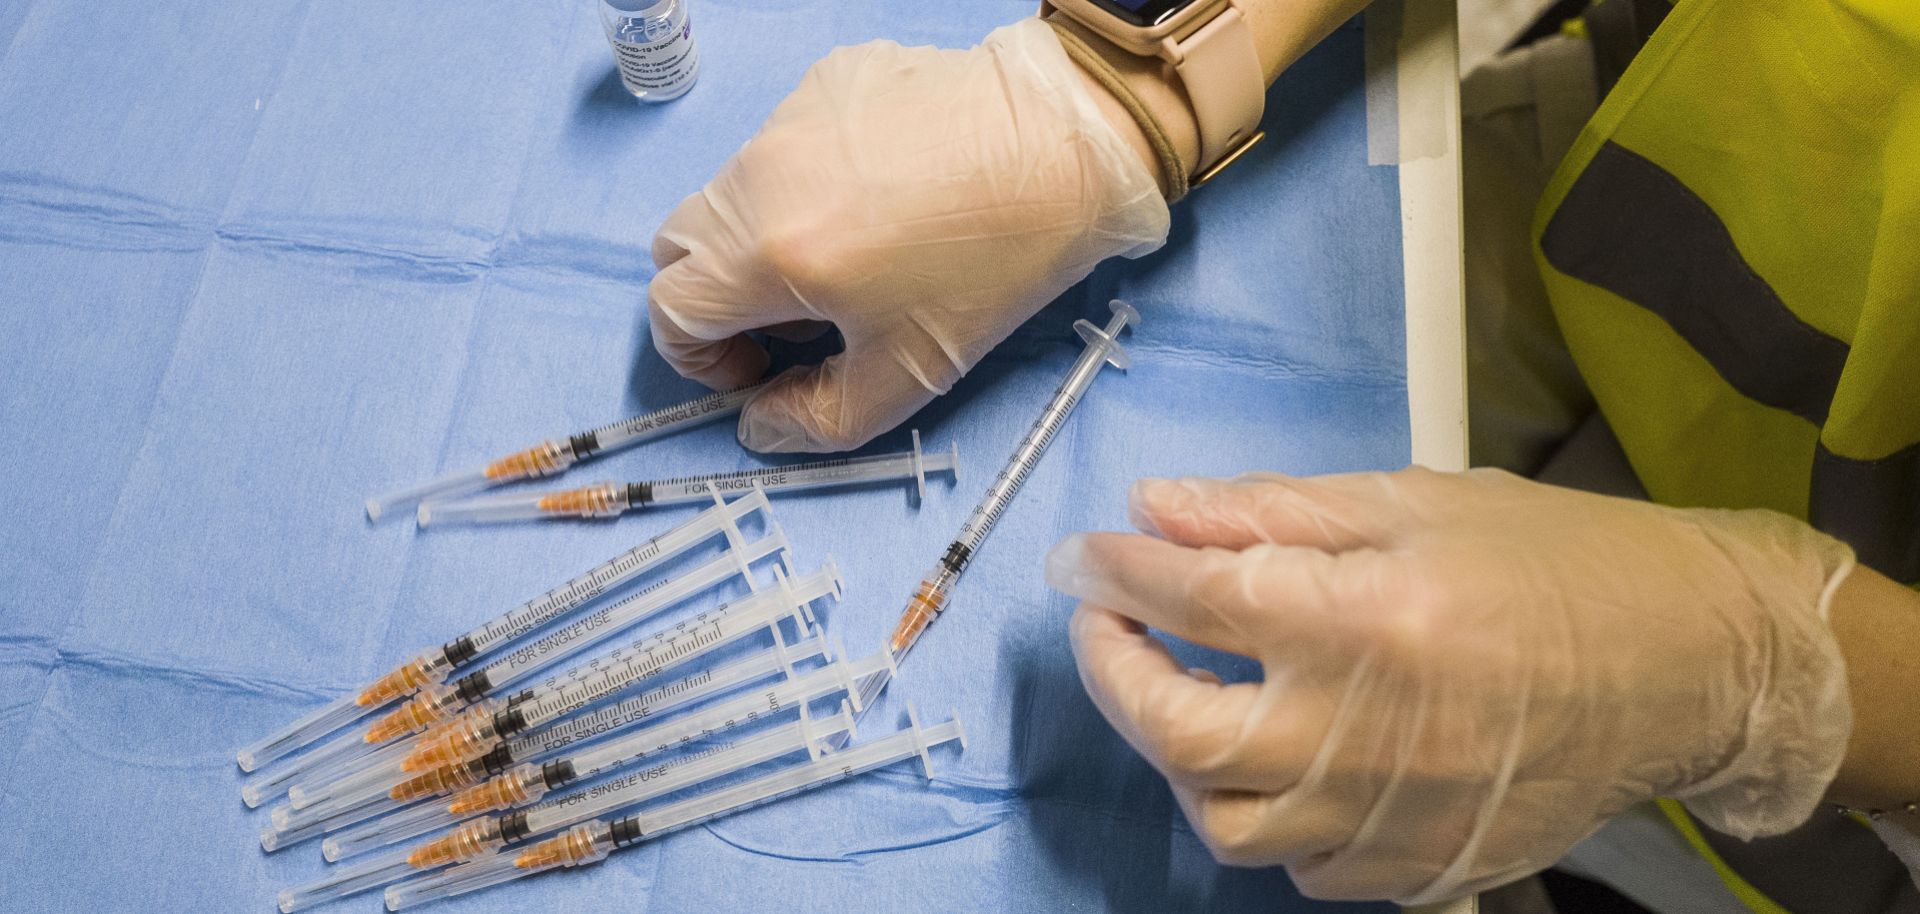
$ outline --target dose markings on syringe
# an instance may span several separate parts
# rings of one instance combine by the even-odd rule
[[[599,609],[515,650],[484,668],[484,672],[494,688],[499,688],[530,669],[543,664],[581,639],[613,624],[616,616],[634,603],[645,599],[668,585],[672,581],[659,581],[621,601]]]
[[[541,685],[538,697],[522,707],[522,713],[530,723],[554,718],[587,705],[642,678],[653,675],[684,658],[726,638],[727,607],[720,607],[681,623],[672,631],[655,633],[599,658],[585,670],[574,668],[552,677]],[[604,670],[597,666],[603,658],[608,663]]]
[[[700,724],[676,729],[668,727],[666,733],[644,732],[633,734],[586,749],[572,756],[577,778],[583,778],[629,762],[695,743],[719,733],[751,724],[795,706],[781,703],[779,693],[770,690],[765,705],[718,721],[710,721],[703,716],[693,722]]]
[[[1034,451],[1034,459],[1017,459],[1011,462],[998,474],[982,509],[967,521],[958,540],[971,549],[977,548],[987,532],[994,527],[1018,490],[1024,486],[1046,445],[1062,426],[1079,398],[1075,393],[1067,392],[1052,403],[1046,413],[1036,421],[1022,441],[1020,451]]]
[[[597,784],[545,799],[526,808],[528,832],[536,835],[559,827],[547,820],[556,813],[565,813],[568,809],[613,793],[625,791],[648,781],[657,780],[674,770],[735,748],[735,743],[727,742],[644,769],[626,773]]]
[[[745,687],[754,680],[780,672],[781,654],[775,649],[715,669],[711,668],[584,715],[509,738],[508,745],[512,758],[523,760],[646,719],[661,709]],[[797,657],[819,654],[819,647],[807,647],[815,636],[788,649]],[[756,692],[749,692],[756,702],[766,700],[778,704],[779,690],[789,683],[768,687],[765,700]],[[719,707],[727,707],[746,699],[737,697]]]
[[[704,670],[696,674],[631,699],[596,710],[588,714],[554,724],[550,727],[511,738],[509,751],[514,758],[524,758],[531,754],[550,751],[653,716],[662,706],[684,694],[702,689],[713,681],[714,671]]]
[[[470,636],[481,651],[518,636],[596,597],[632,576],[661,552],[659,538],[655,538],[511,612],[502,618],[486,625]]]

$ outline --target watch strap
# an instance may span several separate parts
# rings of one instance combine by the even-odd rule
[[[1230,1],[1224,9],[1185,39],[1172,42],[1173,62],[1194,111],[1200,139],[1200,162],[1196,172],[1204,172],[1239,150],[1256,134],[1264,109],[1265,81],[1253,35],[1237,5]]]

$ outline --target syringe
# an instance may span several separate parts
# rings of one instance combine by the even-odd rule
[[[585,823],[515,854],[505,853],[483,858],[388,888],[384,895],[390,912],[411,906],[496,885],[548,869],[578,866],[603,860],[609,853],[694,825],[885,767],[919,755],[929,780],[932,775],[930,748],[954,740],[965,746],[965,736],[957,718],[924,728],[909,704],[909,727],[886,737],[784,768],[760,777],[627,816]]]
[[[282,891],[277,898],[283,913],[373,888],[418,872],[477,856],[580,822],[804,751],[813,759],[820,758],[822,744],[852,729],[854,722],[851,707],[844,703],[836,712],[817,719],[801,705],[797,720],[758,731],[725,743],[711,744],[656,765],[624,773],[581,793],[565,805],[536,807],[500,820],[502,828],[483,835],[462,830],[452,837],[465,839],[448,843],[470,848],[431,859],[420,858],[418,853],[385,855],[367,863],[347,867],[340,873],[318,882]]]
[[[1139,322],[1139,314],[1124,301],[1114,300],[1109,304],[1113,315],[1105,330],[1081,319],[1072,325],[1087,345],[1045,407],[1011,455],[1007,463],[935,566],[921,581],[886,644],[896,661],[901,661],[946,606],[952,590],[980,546],[996,524],[1104,364],[1126,370],[1131,362],[1117,339],[1123,328]],[[862,706],[870,706],[888,680],[886,676],[874,676],[862,685]]]
[[[607,482],[570,490],[422,503],[416,514],[420,526],[454,523],[480,523],[535,519],[604,518],[647,507],[709,500],[713,492],[728,494],[758,487],[769,493],[849,486],[904,479],[915,480],[919,496],[924,498],[927,473],[950,472],[957,478],[957,441],[947,453],[922,454],[918,430],[912,432],[913,449],[891,454],[845,458],[651,481]]]
[[[448,675],[503,645],[583,605],[719,534],[736,544],[742,540],[737,523],[769,506],[763,492],[752,492],[726,503],[714,495],[715,506],[568,581],[564,584],[444,644],[425,650],[355,693],[346,695],[303,717],[282,730],[236,753],[241,768],[248,772],[302,748],[374,710],[421,687],[443,681]],[[270,798],[287,785],[286,772],[307,770],[323,760],[312,752],[256,790],[242,791],[251,806]],[[343,741],[342,751],[356,749],[350,741]]]
[[[562,472],[578,461],[628,447],[675,431],[734,414],[761,388],[757,385],[733,391],[713,394],[689,402],[586,431],[552,439],[495,460],[478,469],[449,474],[423,484],[368,499],[365,506],[370,521],[377,521],[394,509],[437,497],[445,498],[517,480],[549,476]]]

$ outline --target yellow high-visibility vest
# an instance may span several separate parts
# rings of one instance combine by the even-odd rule
[[[1568,348],[1653,500],[1672,505],[1769,508],[1800,518],[1852,544],[1864,564],[1904,583],[1920,583],[1920,0],[1679,0],[1600,106],[1547,187],[1533,225],[1536,257]],[[1714,863],[1731,890],[1757,912],[1782,910],[1722,863],[1676,803],[1662,802],[1682,834]]]
[[[1556,316],[1573,356],[1651,497],[1666,504],[1770,508],[1802,518],[1852,544],[1864,563],[1904,583],[1920,582],[1920,3],[1915,0],[1681,0],[1608,95],[1551,180],[1535,215],[1535,250]]]

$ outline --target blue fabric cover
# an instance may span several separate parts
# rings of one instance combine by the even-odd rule
[[[276,889],[324,873],[315,844],[264,856],[255,843],[266,816],[239,803],[233,751],[323,700],[689,515],[687,508],[602,523],[429,530],[364,522],[361,499],[547,437],[696,395],[652,354],[643,318],[649,236],[829,47],[878,37],[959,47],[1032,9],[1031,0],[949,3],[693,0],[702,81],[676,104],[642,108],[621,93],[591,2],[256,0],[172,4],[17,0],[0,6],[0,489],[0,906],[11,912],[269,910]],[[950,613],[919,647],[868,730],[888,729],[910,698],[932,719],[957,709],[973,739],[965,754],[943,751],[931,786],[906,766],[684,833],[582,873],[549,876],[441,905],[454,911],[914,910],[1312,911],[1281,872],[1213,865],[1156,776],[1103,722],[1081,691],[1064,639],[1069,603],[1043,586],[1037,557],[1067,530],[1124,527],[1124,487],[1140,474],[1316,473],[1403,465],[1408,454],[1396,172],[1366,166],[1360,25],[1352,23],[1294,67],[1269,95],[1266,144],[1175,211],[1173,241],[1150,259],[1109,264],[1046,310],[915,423],[934,447],[961,440],[961,483],[938,483],[918,510],[899,487],[783,499],[775,506],[806,567],[836,555],[852,586],[824,616],[856,652],[876,650],[906,598],[1079,349],[1067,325],[1123,295],[1143,312],[1131,373],[1106,372],[976,562]],[[576,470],[567,481],[671,475],[752,466],[726,426],[712,426]],[[1258,675],[1248,662],[1191,653],[1230,676]],[[378,910],[375,895],[333,909]],[[904,428],[871,449],[904,447]]]

